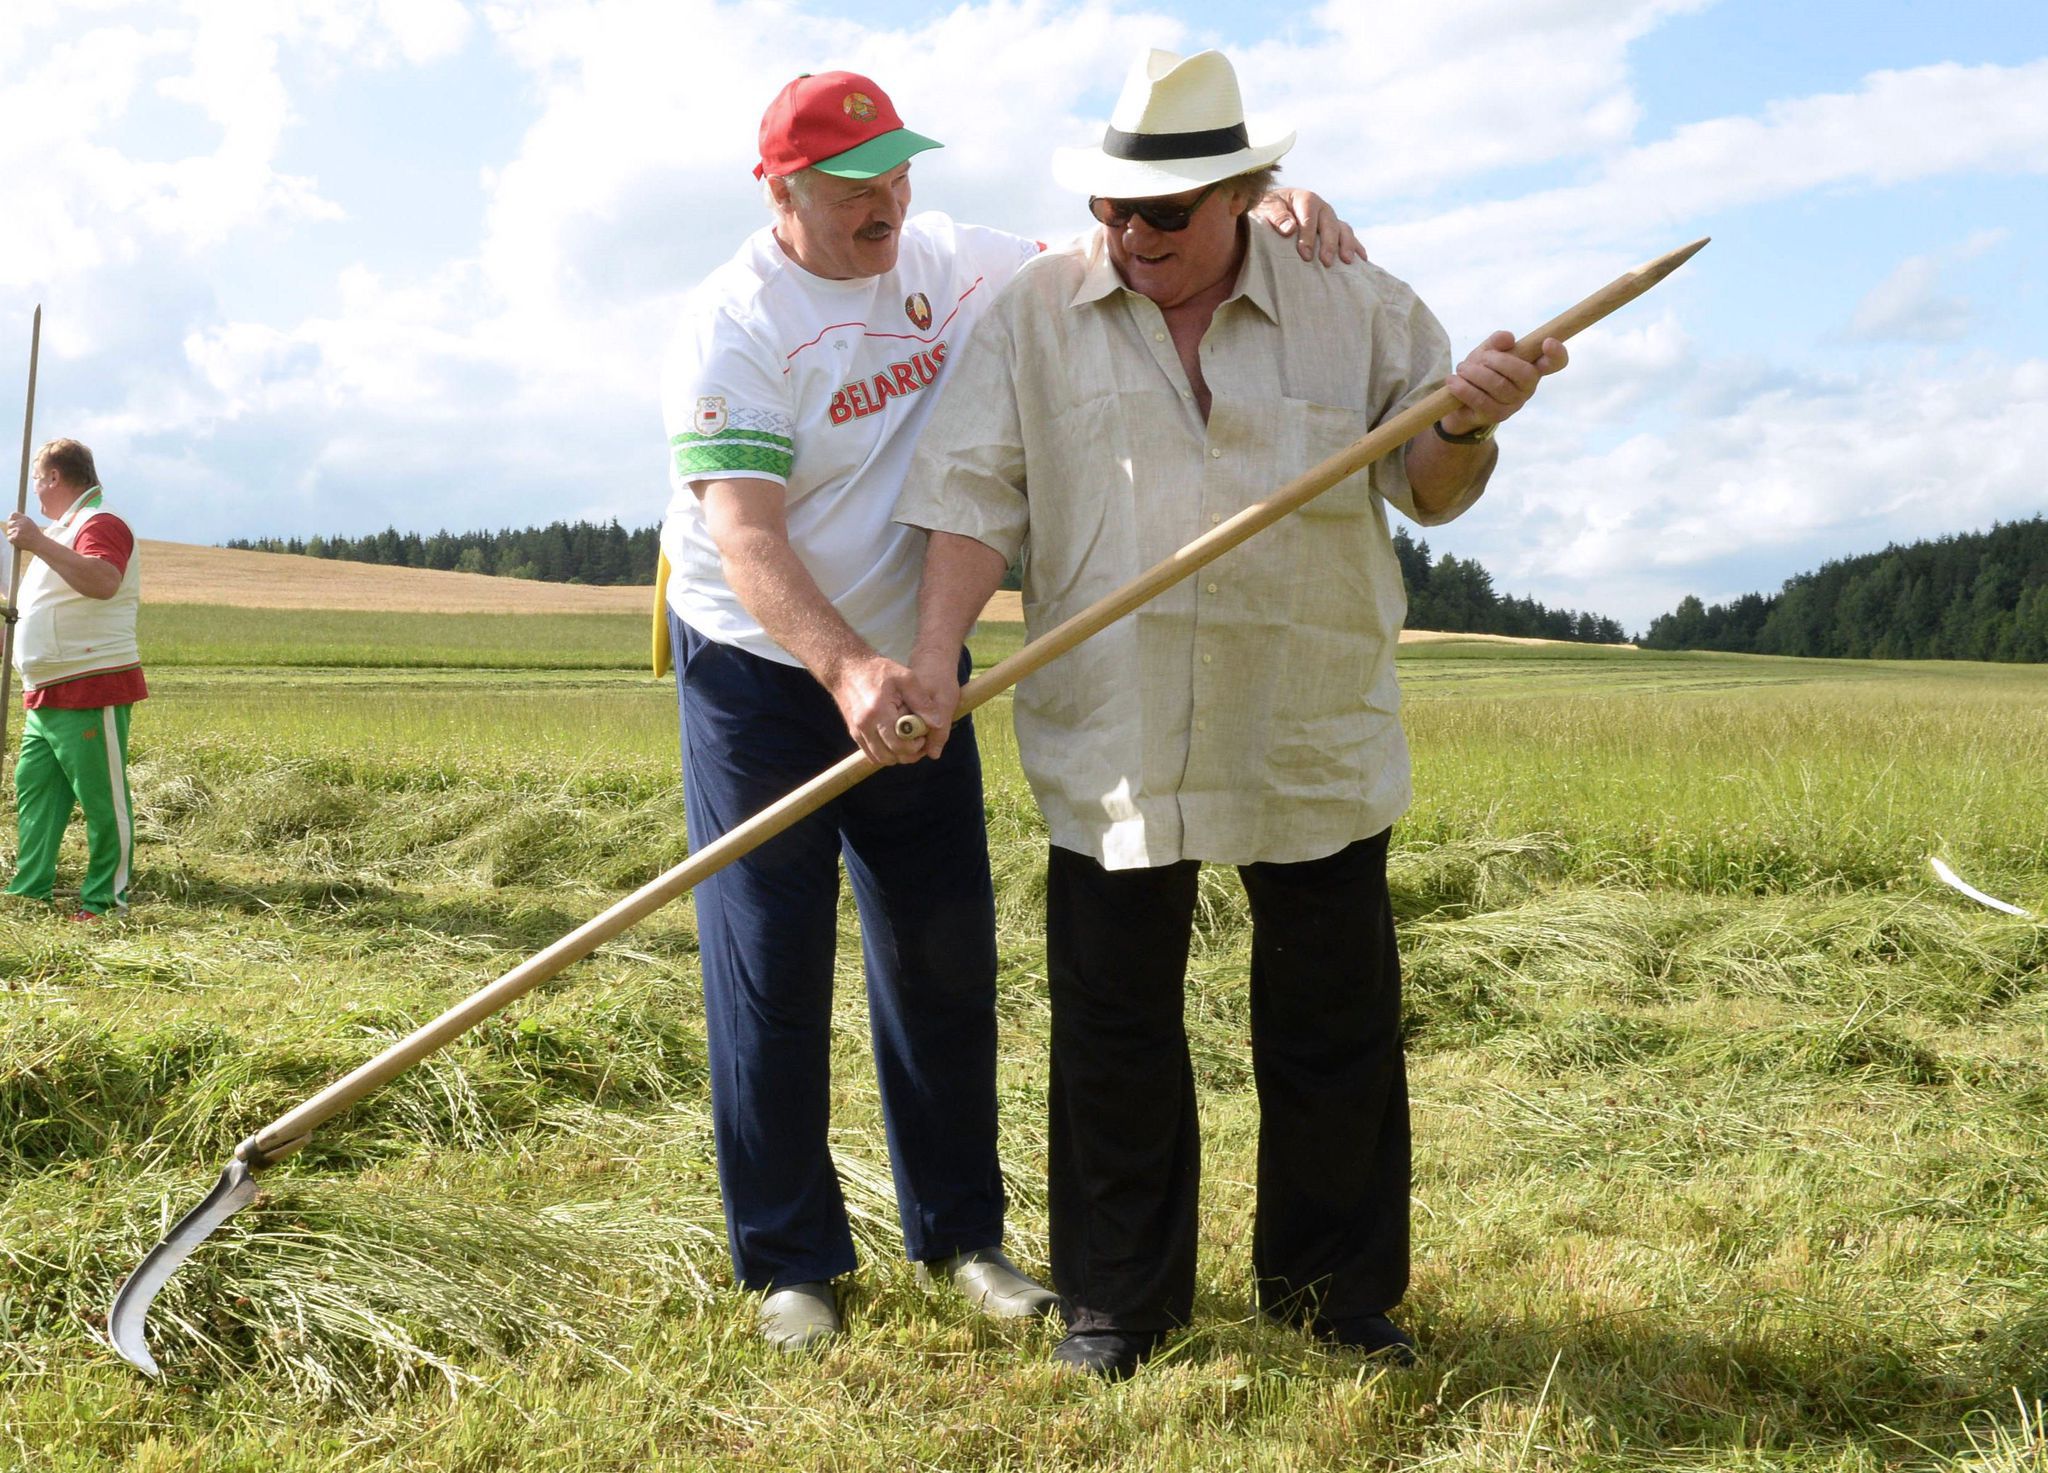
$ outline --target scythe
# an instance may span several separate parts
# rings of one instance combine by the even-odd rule
[[[855,753],[726,834],[240,1143],[210,1193],[179,1222],[132,1272],[115,1297],[106,1330],[118,1354],[151,1376],[160,1372],[146,1345],[146,1317],[150,1304],[175,1270],[208,1236],[256,1196],[256,1173],[302,1149],[318,1126],[720,869],[879,770],[865,755]],[[1214,528],[1117,590],[1033,641],[961,688],[958,713],[966,714],[1323,492],[1400,446],[1460,405],[1447,388],[1439,389],[1342,450]],[[1513,352],[1533,363],[1547,338],[1567,339],[1641,295],[1669,275],[1708,242],[1705,237],[1625,273],[1553,320],[1518,340]],[[898,722],[906,737],[918,732],[915,716]]]

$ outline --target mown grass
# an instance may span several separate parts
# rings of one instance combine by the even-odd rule
[[[681,855],[670,687],[621,673],[166,670],[135,724],[143,866],[132,920],[88,933],[31,908],[0,911],[0,1464],[39,1468],[1197,1468],[1712,1469],[2047,1468],[2048,934],[1933,884],[1928,852],[2038,914],[2048,909],[2048,671],[1669,657],[1451,644],[1404,652],[1419,801],[1395,838],[1417,1133],[1415,1282],[1404,1313],[1428,1349],[1420,1370],[1390,1373],[1260,1324],[1247,1294],[1256,1118],[1245,1046],[1245,910],[1233,876],[1208,874],[1188,1007],[1208,1137],[1198,1322],[1161,1362],[1122,1388],[1070,1383],[1049,1371],[1050,1328],[991,1326],[921,1292],[900,1262],[849,914],[835,1033],[837,1151],[866,1264],[849,1288],[850,1336],[820,1358],[787,1362],[750,1342],[747,1301],[728,1289],[709,1135],[691,913],[678,904],[332,1124],[176,1277],[151,1319],[166,1382],[145,1384],[93,1339],[114,1286],[247,1133]],[[1042,839],[999,701],[981,717],[1003,929],[1001,1102],[1015,1250],[1043,1264]]]

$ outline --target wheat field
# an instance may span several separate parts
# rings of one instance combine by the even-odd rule
[[[146,604],[209,605],[248,609],[312,609],[431,613],[564,614],[645,614],[651,604],[652,588],[639,586],[599,587],[350,562],[299,555],[232,549],[141,539],[138,544]]]

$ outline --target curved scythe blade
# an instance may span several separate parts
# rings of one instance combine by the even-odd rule
[[[161,1373],[145,1342],[145,1317],[155,1297],[177,1268],[215,1229],[253,1200],[259,1191],[252,1170],[238,1157],[229,1162],[210,1193],[179,1221],[131,1273],[117,1294],[106,1324],[111,1345],[124,1360],[151,1377]]]

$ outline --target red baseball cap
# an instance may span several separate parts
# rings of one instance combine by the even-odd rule
[[[917,153],[944,145],[905,129],[891,100],[871,79],[845,70],[818,74],[802,74],[783,88],[764,113],[759,134],[760,161],[753,170],[755,177],[792,175],[808,167],[842,178],[863,179],[886,173]]]

